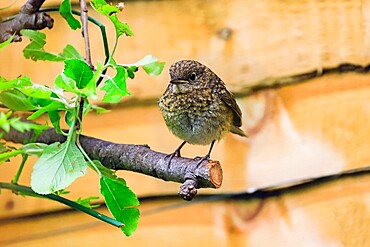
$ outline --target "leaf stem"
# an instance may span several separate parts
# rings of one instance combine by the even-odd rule
[[[16,156],[23,153],[23,150],[18,149],[13,151],[0,154],[0,163],[5,161],[12,157]]]
[[[124,225],[123,223],[107,216],[96,211],[83,206],[75,202],[60,196],[53,194],[42,195],[38,194],[35,192],[29,187],[17,184],[7,183],[0,182],[0,188],[7,189],[30,196],[45,198],[51,199],[51,200],[59,202],[69,207],[79,211],[83,212],[104,222],[119,228],[123,227]]]
[[[22,154],[22,160],[19,168],[18,168],[17,172],[11,182],[15,184],[17,184],[20,176],[22,172],[26,161],[27,161],[28,157],[28,155],[26,154]]]
[[[92,168],[97,172],[100,177],[102,177],[102,173],[100,171],[94,163],[86,153],[80,143],[79,138],[78,136],[77,138],[76,145],[87,160],[88,162],[89,165],[90,163],[90,168]]]

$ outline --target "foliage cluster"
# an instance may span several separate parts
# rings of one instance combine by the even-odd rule
[[[86,63],[85,59],[70,43],[58,54],[45,51],[46,35],[42,32],[31,30],[22,30],[21,34],[29,38],[30,42],[23,51],[24,57],[36,61],[64,62],[64,70],[54,79],[54,86],[50,87],[34,82],[27,76],[9,79],[0,76],[0,102],[10,110],[5,113],[0,111],[0,127],[3,132],[9,132],[11,128],[21,131],[33,130],[36,135],[49,127],[25,121],[13,116],[13,111],[29,111],[33,113],[27,119],[33,121],[46,113],[51,124],[59,134],[66,136],[66,141],[62,143],[53,143],[49,145],[38,143],[33,140],[25,140],[24,145],[18,149],[8,146],[4,143],[0,143],[0,159],[1,163],[7,162],[12,157],[21,155],[23,158],[18,171],[15,175],[10,188],[24,194],[34,196],[43,196],[63,202],[69,206],[88,213],[107,222],[120,227],[125,234],[129,236],[134,232],[137,226],[139,217],[139,202],[136,196],[130,189],[123,178],[118,178],[114,171],[104,167],[99,161],[89,159],[78,141],[83,125],[83,116],[91,111],[103,112],[104,109],[90,103],[91,100],[99,100],[97,90],[104,90],[103,102],[116,103],[120,101],[122,97],[130,95],[126,85],[128,79],[134,79],[136,73],[140,67],[149,75],[159,75],[165,64],[157,61],[152,55],[145,56],[142,60],[132,64],[118,64],[114,58],[119,38],[123,36],[132,36],[133,32],[127,23],[121,22],[118,18],[118,14],[122,9],[122,5],[114,6],[108,4],[103,0],[92,0],[91,5],[95,11],[105,16],[112,22],[115,29],[115,40],[113,49],[109,50],[104,26],[89,16],[89,20],[101,27],[106,58],[105,62],[97,61],[94,67]],[[104,197],[107,206],[116,220],[105,217],[101,217],[93,211],[90,202],[97,197],[80,198],[75,202],[60,197],[65,193],[65,189],[77,178],[85,175],[89,167],[99,174],[101,193]],[[38,160],[34,165],[31,177],[31,190],[17,184],[19,178],[28,156],[37,156]],[[81,28],[80,21],[73,16],[79,13],[71,8],[70,0],[64,0],[58,10],[67,22],[70,28],[74,30]],[[10,44],[11,38],[0,45],[0,50]],[[65,131],[61,127],[62,120],[70,127]],[[105,73],[108,69],[113,70],[113,78]],[[1,187],[6,188],[5,183]]]

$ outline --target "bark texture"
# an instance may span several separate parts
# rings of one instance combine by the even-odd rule
[[[7,21],[0,23],[0,43],[5,41],[9,39],[14,34],[13,42],[18,42],[22,40],[20,33],[20,30],[25,29],[40,30],[48,27],[50,30],[53,26],[54,21],[48,14],[38,11],[45,0],[28,0],[21,8],[18,14],[16,17]]]
[[[126,170],[140,173],[167,181],[182,183],[180,187],[179,194],[184,200],[192,200],[197,193],[197,188],[219,188],[222,183],[222,171],[220,163],[216,161],[205,161],[198,165],[199,161],[187,158],[178,157],[174,157],[169,164],[166,154],[151,150],[149,146],[145,145],[121,144],[111,142],[87,136],[81,135],[79,140],[82,146],[91,159],[100,161],[104,166],[114,170]],[[20,132],[13,129],[8,133],[4,133],[3,138],[4,140],[16,143],[23,143],[27,140],[34,139],[34,131]],[[66,140],[65,136],[57,134],[54,129],[50,128],[38,136],[36,140],[37,142],[49,144],[56,142],[63,142]]]

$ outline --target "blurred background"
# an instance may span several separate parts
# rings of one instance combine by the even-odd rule
[[[131,26],[135,36],[120,38],[116,59],[118,63],[132,63],[150,53],[167,64],[159,77],[150,77],[140,71],[135,79],[127,82],[131,95],[116,105],[101,104],[112,111],[101,115],[91,114],[85,118],[84,134],[119,143],[147,144],[154,150],[170,154],[182,142],[167,131],[156,102],[169,82],[168,68],[174,62],[184,59],[193,59],[204,63],[219,75],[236,96],[243,113],[243,128],[249,135],[248,139],[229,134],[214,146],[212,158],[221,162],[224,179],[220,189],[200,189],[193,202],[183,202],[177,195],[179,184],[125,171],[118,172],[141,199],[141,217],[138,229],[130,238],[125,237],[120,230],[52,201],[18,196],[2,189],[0,196],[0,246],[98,246],[119,244],[129,246],[317,246],[370,246],[370,173],[363,172],[301,187],[293,185],[307,179],[336,174],[354,169],[369,170],[370,156],[370,74],[370,1],[350,1],[212,0],[179,0],[125,1],[125,9],[118,17]],[[0,75],[8,79],[27,74],[33,82],[51,85],[63,68],[63,63],[35,62],[23,58],[22,51],[29,41],[25,37],[23,42],[12,44],[0,52]],[[71,31],[59,14],[54,12],[54,29],[42,31],[47,34],[45,50],[57,53],[68,43],[73,44],[84,55],[84,45],[80,30]],[[87,176],[79,179],[68,188],[71,192],[67,197],[74,200],[80,197],[99,195],[98,176],[90,170]],[[93,64],[104,60],[103,46],[98,28],[90,24],[89,29],[91,40]],[[19,159],[1,167],[0,181],[10,181],[15,173]],[[187,157],[207,154],[208,147],[185,145],[182,154]],[[89,10],[89,14],[106,25],[111,47],[114,40],[114,31],[108,20]],[[228,193],[251,192],[264,187],[275,189],[276,193],[265,195],[244,193],[237,198],[230,198]],[[25,1],[17,1],[11,7],[0,12],[0,18],[16,14]],[[29,162],[20,180],[21,184],[29,185],[32,166]],[[58,6],[61,1],[49,0],[42,7]],[[10,5],[14,0],[2,0],[0,8]],[[103,205],[98,211],[109,214]]]

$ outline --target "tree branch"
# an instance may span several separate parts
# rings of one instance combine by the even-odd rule
[[[179,194],[184,200],[191,200],[197,194],[197,188],[220,188],[222,181],[222,169],[219,161],[205,161],[198,165],[198,161],[187,158],[174,157],[169,165],[166,158],[166,154],[158,152],[152,150],[146,145],[119,144],[87,136],[81,135],[80,142],[85,151],[91,159],[100,161],[104,166],[114,170],[126,170],[141,173],[167,181],[171,181],[181,183]],[[10,141],[16,143],[24,143],[25,140],[31,140],[34,135],[33,131],[19,132],[11,128],[11,132],[3,134],[3,140]],[[49,144],[56,142],[63,142],[66,140],[65,136],[57,134],[54,129],[50,128],[37,137],[37,142]]]
[[[41,6],[45,0],[28,0],[25,5],[22,6],[17,16],[10,20],[0,23],[0,43],[7,40],[15,33],[13,40],[14,42],[18,42],[22,40],[20,34],[20,30],[25,29],[41,30],[47,27],[50,29],[53,27],[54,20],[47,14],[42,12],[38,12]]]

